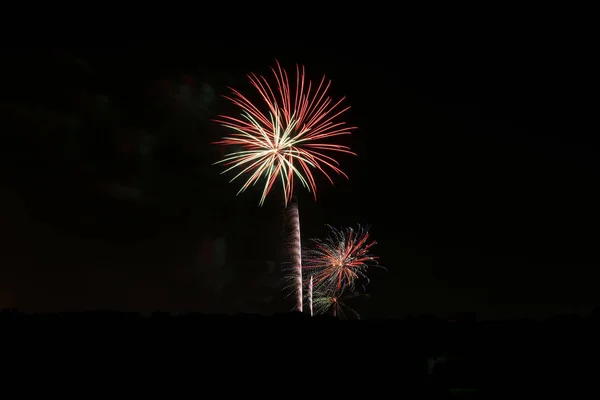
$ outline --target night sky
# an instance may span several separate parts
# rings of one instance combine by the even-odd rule
[[[447,37],[412,44],[390,39],[329,45],[312,42],[251,42],[163,41],[59,49],[11,49],[2,80],[3,121],[0,265],[0,306],[30,311],[113,309],[136,311],[277,312],[291,308],[279,288],[281,198],[278,191],[259,209],[260,191],[250,190],[235,198],[238,187],[213,164],[224,153],[210,142],[218,140],[225,131],[209,119],[217,113],[236,112],[221,96],[229,85],[249,92],[246,72],[266,74],[276,58],[291,72],[297,63],[304,64],[311,79],[331,78],[333,97],[346,96],[351,109],[344,120],[360,129],[344,140],[358,155],[338,158],[350,179],[337,178],[333,187],[321,176],[317,202],[306,191],[298,191],[303,241],[326,234],[326,224],[337,226],[368,224],[378,244],[373,248],[385,269],[371,270],[370,299],[354,304],[363,317],[401,317],[411,314],[432,314],[447,318],[458,312],[475,311],[483,318],[542,317],[560,313],[588,313],[600,300],[597,289],[599,198],[596,188],[599,175],[596,82],[591,78],[592,64],[583,43],[540,34],[509,41],[501,35],[465,40]]]

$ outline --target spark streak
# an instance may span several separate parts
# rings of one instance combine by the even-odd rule
[[[308,302],[310,315],[312,318],[313,314],[313,277],[311,276],[309,280],[308,289]]]

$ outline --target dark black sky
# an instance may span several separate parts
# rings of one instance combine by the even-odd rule
[[[324,73],[333,80],[332,94],[347,97],[352,108],[346,119],[360,129],[347,141],[360,156],[340,160],[351,180],[337,180],[333,188],[322,178],[316,204],[307,192],[299,195],[303,239],[325,234],[325,225],[370,224],[378,244],[375,249],[387,271],[374,270],[369,302],[356,306],[364,316],[399,316],[422,313],[447,315],[460,311],[476,311],[486,317],[542,316],[563,312],[586,312],[600,302],[594,283],[597,279],[598,161],[596,78],[584,42],[549,34],[450,37],[441,33],[428,39],[401,40],[383,36],[380,40],[324,44],[311,41],[252,42],[162,41],[56,50],[13,49],[8,61],[2,105],[7,117],[3,162],[0,304],[30,310],[104,308],[137,310],[276,311],[286,307],[277,288],[277,266],[268,274],[267,262],[278,258],[279,202],[274,198],[260,210],[257,191],[235,197],[236,190],[212,163],[218,159],[218,149],[207,144],[223,133],[207,116],[229,109],[218,97],[228,84],[245,89],[245,72],[266,73],[276,57],[289,69],[300,62],[316,80]],[[141,131],[160,138],[150,167],[124,150]],[[117,183],[146,189],[137,201],[118,199],[106,188]],[[42,115],[71,115],[87,121],[65,134],[65,117],[52,129]],[[210,267],[217,238],[226,242],[226,265],[218,269]],[[199,117],[197,111],[204,82],[216,96]],[[184,84],[194,90],[192,98],[173,100]],[[102,98],[112,111],[98,112]]]

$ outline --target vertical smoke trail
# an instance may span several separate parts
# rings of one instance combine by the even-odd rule
[[[310,315],[312,318],[313,314],[313,277],[311,276],[309,281],[308,290],[308,299]]]
[[[293,197],[286,209],[286,218],[288,234],[287,249],[291,266],[290,270],[293,280],[292,284],[294,292],[296,296],[296,304],[293,310],[303,312],[302,274],[301,263],[301,249],[300,226],[298,206],[298,202],[296,196]]]

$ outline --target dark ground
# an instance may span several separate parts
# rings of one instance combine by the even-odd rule
[[[334,389],[341,395],[348,390],[373,390],[437,394],[449,398],[482,398],[491,394],[538,393],[567,389],[572,393],[592,385],[596,376],[597,336],[600,329],[598,314],[583,318],[571,314],[535,322],[531,320],[475,322],[466,321],[448,322],[426,316],[414,317],[403,320],[339,321],[326,316],[310,318],[300,314],[285,314],[268,317],[253,315],[215,315],[154,313],[148,316],[138,314],[107,311],[35,315],[6,310],[0,314],[0,335],[25,345],[38,356],[49,352],[64,358],[76,357],[83,364],[117,355],[126,368],[137,369],[139,364],[153,365],[156,371],[169,370],[172,375],[181,371],[197,375],[195,382],[209,388],[235,376],[236,382],[252,382],[255,386],[271,380],[292,379],[297,375],[302,380],[313,378],[323,384],[322,394]],[[5,355],[7,359],[21,351],[19,346],[12,346]],[[322,382],[332,382],[332,387]],[[85,347],[85,354],[78,351]]]

